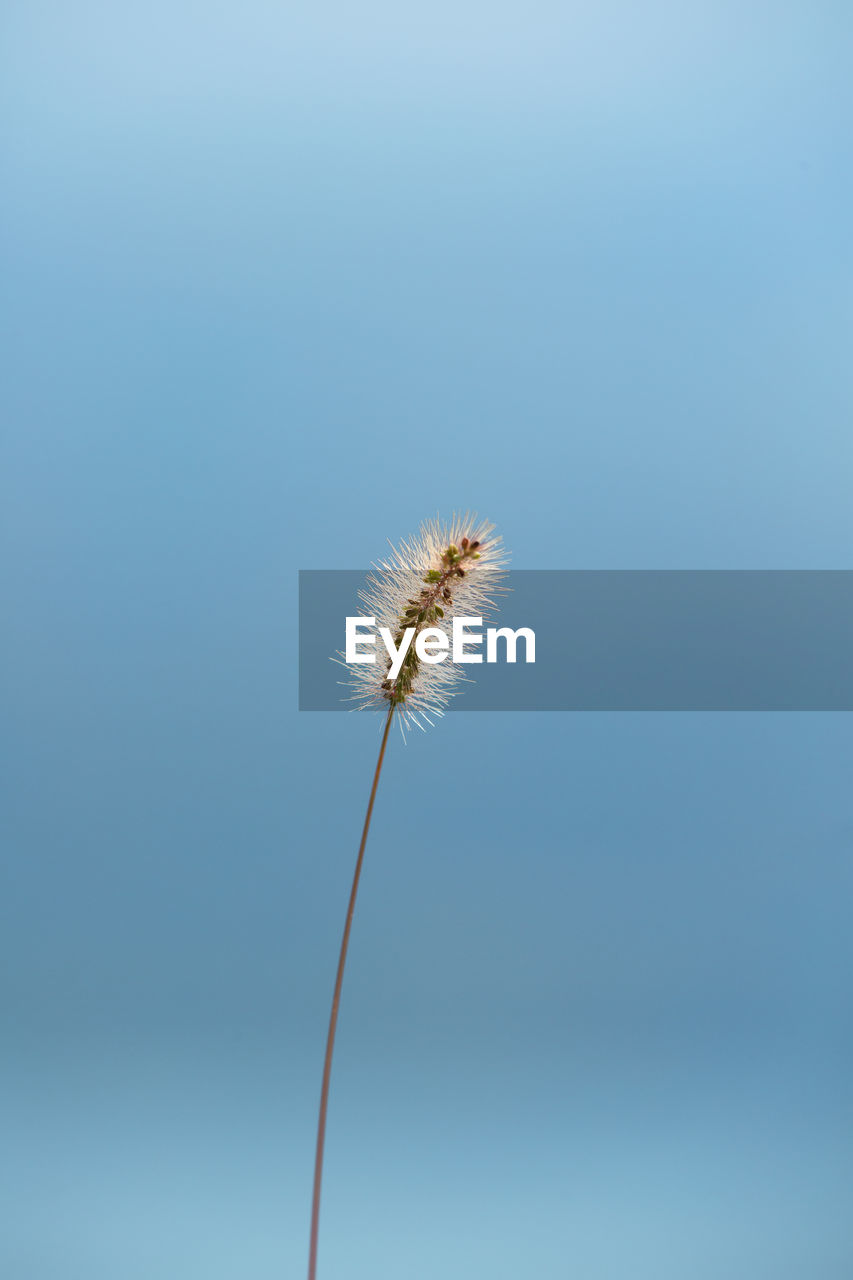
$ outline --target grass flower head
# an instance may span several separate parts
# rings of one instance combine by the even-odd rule
[[[407,629],[415,631],[401,668],[394,679],[390,674],[390,660],[348,666],[354,701],[360,707],[395,708],[401,723],[422,726],[442,711],[465,678],[455,662],[422,663],[417,655],[415,641],[421,631],[434,627],[450,638],[453,617],[488,617],[503,578],[506,556],[492,525],[469,513],[442,524],[436,519],[425,522],[415,537],[392,548],[390,558],[376,563],[358,597],[368,615],[375,617],[377,626],[389,629],[398,647]]]

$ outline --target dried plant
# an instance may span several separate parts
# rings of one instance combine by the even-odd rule
[[[420,661],[414,641],[420,632],[435,627],[449,637],[453,617],[485,617],[494,603],[493,596],[499,591],[505,561],[500,538],[493,535],[493,526],[468,513],[443,526],[436,520],[426,522],[414,538],[392,549],[391,557],[375,566],[358,598],[380,627],[387,627],[399,648],[407,629],[414,632],[399,671],[392,677],[390,660],[349,666],[353,697],[359,707],[388,708],[357,858],[338,961],[324,1063],[318,1125],[313,1192],[308,1278],[316,1280],[320,1200],[329,1087],[339,1005],[351,927],[370,823],[391,724],[396,712],[400,725],[432,723],[431,716],[441,715],[450,697],[458,692],[457,683],[464,678],[454,662],[429,663]]]

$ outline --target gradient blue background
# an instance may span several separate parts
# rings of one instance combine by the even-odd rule
[[[379,728],[375,718],[296,713],[296,569],[362,567],[429,514],[471,506],[498,523],[518,568],[851,568],[853,217],[850,141],[853,16],[847,3],[336,5],[6,2],[2,15],[3,621],[2,1159],[0,1272],[12,1280],[275,1280],[304,1274],[319,1073],[336,950]],[[389,751],[354,931],[333,1083],[320,1258],[322,1279],[841,1280],[853,1274],[852,723],[845,715],[459,715]]]

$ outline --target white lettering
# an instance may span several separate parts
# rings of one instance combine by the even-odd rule
[[[388,678],[392,680],[397,678],[415,633],[415,627],[409,627],[405,629],[398,649],[395,645],[393,634],[388,628],[380,627],[379,631],[391,661]]]
[[[523,627],[515,630],[508,628],[489,628],[487,632],[487,662],[492,663],[497,662],[497,643],[498,637],[503,637],[506,641],[506,662],[511,663],[516,663],[516,651],[518,638],[523,636],[525,644],[525,662],[530,663],[535,662],[535,632],[529,628]]]
[[[450,641],[446,633],[438,627],[427,627],[417,635],[415,642],[415,648],[418,658],[427,664],[435,664],[445,661],[449,649]]]
[[[346,617],[346,642],[345,659],[348,664],[362,664],[375,662],[375,653],[363,653],[359,651],[358,644],[375,645],[376,635],[368,634],[360,634],[360,627],[373,627],[376,621],[375,617]]]
[[[465,648],[466,644],[475,645],[482,645],[482,635],[467,634],[466,627],[482,627],[482,617],[470,617],[454,617],[452,622],[453,644],[452,653],[453,661],[459,663],[482,663],[483,659],[482,654],[466,653]]]

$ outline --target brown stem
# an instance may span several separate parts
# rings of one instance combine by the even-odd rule
[[[323,1072],[316,1149],[313,1191],[308,1280],[315,1280],[316,1272],[320,1201],[327,1108],[331,1069],[341,992],[350,933],[366,844],[394,708],[392,703],[387,717],[372,785],[353,880],[341,945],[331,1010]]]

